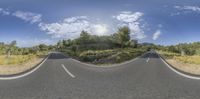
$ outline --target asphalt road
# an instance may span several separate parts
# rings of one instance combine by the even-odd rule
[[[138,59],[123,65],[115,66],[106,68],[104,67],[96,67],[88,66],[84,64],[77,62],[58,53],[52,53],[50,56],[38,70],[27,76],[20,78],[12,80],[0,80],[0,99],[200,99],[200,80],[195,80],[191,79],[178,75],[167,67],[160,59],[157,54],[153,53],[148,53],[144,55]]]

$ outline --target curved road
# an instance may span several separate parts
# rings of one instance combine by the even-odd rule
[[[10,80],[0,80],[0,99],[200,99],[200,80],[194,80],[183,77],[170,70],[160,59],[158,55],[154,53],[148,53],[144,55],[138,59],[123,65],[119,66],[111,67],[107,68],[103,67],[93,67],[77,62],[58,53],[52,53],[50,56],[38,70],[27,76],[18,79]]]

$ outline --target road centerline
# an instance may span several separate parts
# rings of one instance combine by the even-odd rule
[[[148,63],[150,59],[149,56],[146,61]]]
[[[75,76],[66,68],[64,64],[61,64],[61,65],[65,71],[67,74],[68,72],[68,76],[69,75],[73,78],[75,78]]]

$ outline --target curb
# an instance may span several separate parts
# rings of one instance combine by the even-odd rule
[[[181,70],[176,68],[166,61],[161,55],[156,52],[156,53],[165,65],[168,65],[166,66],[177,74],[184,77],[191,79],[198,80],[200,80],[200,75],[192,74]]]
[[[34,72],[41,67],[44,62],[48,59],[51,54],[49,54],[45,57],[47,58],[45,58],[40,62],[38,64],[27,70],[16,74],[6,75],[0,75],[0,80],[11,80],[21,78],[27,76],[32,73]]]

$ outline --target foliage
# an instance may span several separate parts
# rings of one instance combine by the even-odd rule
[[[17,42],[16,41],[12,41],[10,44],[6,44],[2,42],[0,42],[0,55],[7,55],[7,58],[11,57],[13,55],[24,55],[35,54],[33,55],[41,54],[41,53],[45,54],[50,51],[54,49],[54,46],[50,45],[48,46],[44,44],[39,44],[41,45],[25,48],[21,48],[16,46]]]
[[[82,52],[81,54],[80,52],[80,56],[79,56],[82,61],[97,63],[97,64],[100,63],[117,63],[122,62],[128,60],[129,60],[138,56],[145,52],[146,50],[137,49],[133,48],[122,48],[124,49],[119,48],[121,49],[100,50],[96,50],[92,51],[92,50]]]
[[[120,29],[118,31],[115,35],[114,33],[114,37],[117,43],[121,45],[121,48],[123,48],[127,42],[128,43],[130,40],[130,29],[129,28],[125,26],[125,27],[118,28]]]
[[[171,52],[167,51],[159,51],[159,54],[165,58],[166,59],[172,59],[176,56],[181,56],[181,54]]]
[[[97,51],[87,50],[89,51],[85,51],[81,53],[80,54],[79,56],[82,61],[85,61],[90,62],[104,58],[116,53],[118,52],[115,50],[95,50]]]
[[[8,65],[17,64],[21,64],[36,58],[38,56],[34,55],[30,54],[31,55],[13,55],[8,58],[4,55],[0,55],[0,65]]]
[[[123,27],[119,28],[118,32],[113,34],[113,35],[102,36],[92,35],[90,34],[86,31],[82,31],[80,35],[81,36],[77,38],[72,40],[68,39],[69,40],[60,40],[57,44],[57,50],[62,51],[66,49],[73,51],[75,53],[79,53],[79,51],[94,50],[102,50],[118,48],[122,48],[131,47],[136,48],[138,44],[137,40],[130,40],[130,29],[127,27]]]
[[[185,55],[191,55],[189,56],[194,55],[200,55],[200,42],[195,42],[193,43],[182,43],[177,45],[165,46],[158,46],[158,48],[159,50],[171,52],[180,54]]]

